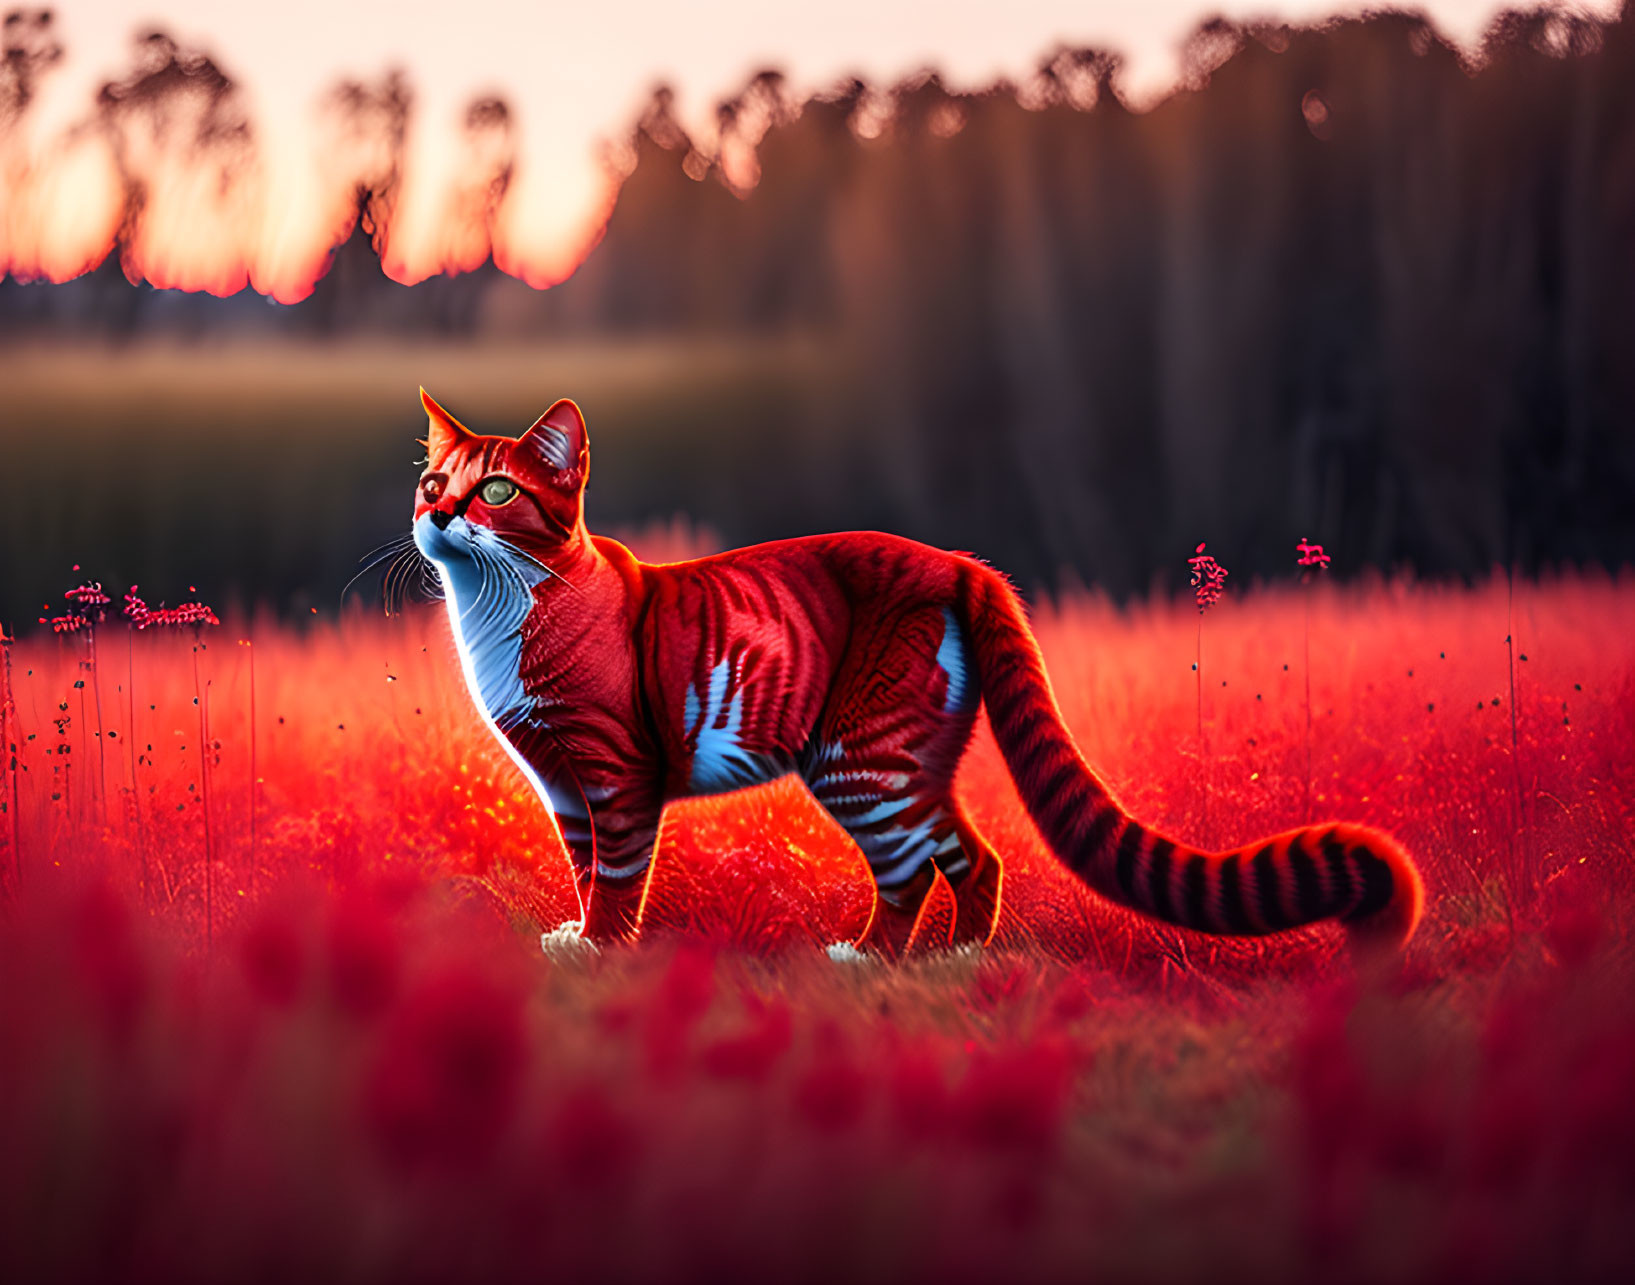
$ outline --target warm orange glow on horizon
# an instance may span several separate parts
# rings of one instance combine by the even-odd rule
[[[616,196],[618,177],[591,162],[545,176],[525,170],[496,186],[496,175],[511,163],[492,140],[454,139],[418,150],[413,164],[387,180],[390,163],[369,140],[331,138],[321,152],[296,131],[262,132],[253,146],[182,150],[144,127],[121,131],[118,153],[104,132],[88,129],[44,145],[26,136],[0,140],[0,273],[22,280],[68,281],[116,255],[128,279],[161,288],[229,295],[249,287],[285,305],[307,298],[358,221],[358,192],[393,186],[375,239],[385,274],[403,284],[476,269],[491,258],[505,271],[541,289],[568,278],[599,238]]]
[[[103,141],[84,135],[49,157],[7,156],[4,163],[5,182],[0,185],[0,270],[22,279],[68,280],[96,267],[112,249],[120,225],[120,185]]]
[[[1072,5],[1065,0],[1025,0],[1005,15],[958,4],[931,14],[915,0],[837,0],[822,24],[810,15],[770,14],[745,0],[712,0],[699,15],[644,8],[638,0],[609,0],[606,13],[540,15],[481,0],[455,24],[432,6],[361,1],[337,15],[309,0],[288,0],[279,17],[178,0],[136,10],[121,0],[81,0],[54,20],[72,75],[43,61],[20,104],[8,103],[0,83],[0,276],[65,282],[116,256],[131,281],[225,296],[248,287],[285,304],[307,298],[358,221],[362,193],[384,273],[402,284],[473,270],[488,262],[540,289],[568,278],[600,240],[623,177],[601,157],[626,136],[646,94],[660,78],[677,84],[677,114],[703,150],[716,150],[730,182],[742,190],[758,179],[754,126],[718,140],[711,94],[740,89],[758,66],[783,66],[795,101],[856,72],[880,84],[935,63],[955,90],[986,84],[1001,74],[1020,81],[1058,39],[1130,52],[1123,83],[1138,106],[1155,100],[1172,83],[1175,44],[1203,13],[1194,0]],[[96,100],[98,85],[154,70],[156,47],[140,44],[132,64],[129,34],[155,23],[185,32],[170,48],[184,61],[220,41],[220,84],[183,83],[109,106]],[[1436,0],[1427,7],[1453,38],[1469,45],[1498,6],[1487,0]],[[1317,0],[1286,0],[1278,7],[1290,20],[1308,20],[1337,7]],[[404,68],[359,82],[338,68]],[[1265,6],[1225,4],[1227,12],[1265,14]]]
[[[122,132],[119,156],[104,133],[92,130],[43,144],[26,137],[0,140],[0,272],[22,280],[70,281],[116,254],[128,278],[162,288],[230,295],[248,287],[287,305],[308,297],[358,220],[357,193],[381,186],[388,163],[368,141],[348,140],[304,152],[299,131],[261,132],[253,147],[184,151],[140,128]],[[599,239],[617,193],[618,177],[589,159],[544,175],[522,168],[503,183],[496,180],[511,160],[494,140],[465,137],[421,147],[395,180],[376,239],[384,273],[402,284],[473,270],[492,258],[501,269],[541,289],[567,279]],[[139,192],[131,218],[126,219],[127,187]]]

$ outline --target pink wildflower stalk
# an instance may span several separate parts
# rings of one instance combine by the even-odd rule
[[[18,814],[18,745],[17,716],[11,681],[11,646],[15,639],[0,624],[0,756],[5,768],[4,780],[6,795],[0,802],[7,814],[14,897],[21,894],[21,857]]]
[[[1311,597],[1309,590],[1305,596],[1305,619],[1304,640],[1305,662],[1306,765],[1305,782],[1305,820],[1309,823],[1312,819],[1312,727],[1310,643]],[[1307,584],[1318,573],[1328,569],[1331,560],[1320,544],[1309,543],[1303,536],[1296,547],[1299,556],[1297,565],[1302,568],[1302,581]]]
[[[1314,568],[1318,570],[1327,570],[1331,560],[1321,544],[1310,543],[1303,537],[1297,545],[1297,551],[1300,555],[1298,565],[1304,568]]]
[[[104,825],[107,821],[106,758],[106,733],[104,727],[100,695],[100,682],[97,661],[97,643],[96,626],[104,621],[110,598],[103,590],[100,582],[87,582],[65,594],[82,611],[89,622],[86,630],[87,656],[81,666],[88,674],[92,690],[96,717],[99,758],[99,795],[102,802]]]
[[[132,806],[137,824],[139,851],[139,887],[145,905],[148,892],[149,876],[149,858],[146,828],[141,799],[138,774],[136,704],[134,674],[134,639],[137,632],[146,626],[151,614],[146,603],[137,593],[138,585],[132,584],[125,594],[122,612],[130,627],[127,633],[127,662],[128,752]]]
[[[257,829],[257,813],[256,692],[255,659],[253,639],[239,639],[239,645],[247,650],[249,675],[249,789],[248,800],[249,822],[249,846],[250,868],[255,869]]]
[[[1222,598],[1228,570],[1206,552],[1206,542],[1200,542],[1188,562],[1191,572],[1191,580],[1199,613],[1195,662],[1197,705],[1197,739],[1200,764],[1204,762],[1206,755],[1202,718],[1202,622],[1204,613]],[[1204,822],[1207,829],[1208,799],[1208,783],[1206,774],[1204,796]]]
[[[199,711],[199,751],[201,800],[205,845],[204,886],[206,926],[206,954],[213,948],[213,851],[211,829],[208,748],[208,719],[205,690],[200,687],[199,653],[203,648],[202,629],[207,625],[220,624],[213,612],[199,604],[183,604],[198,609],[193,615],[177,618],[177,624],[187,623],[193,625],[193,672],[195,691],[195,704]],[[176,608],[173,612],[180,613],[184,608]]]
[[[1200,542],[1188,563],[1191,568],[1191,583],[1195,590],[1195,597],[1200,615],[1220,600],[1224,592],[1224,583],[1229,573],[1226,568],[1205,552],[1206,542]]]
[[[137,594],[138,586],[133,583],[124,596],[124,605],[122,612],[134,629],[146,628],[151,615],[147,603]]]
[[[205,853],[204,866],[204,893],[207,954],[213,947],[213,848],[211,827],[208,750],[208,721],[205,685],[200,683],[199,652],[204,649],[202,629],[220,625],[220,620],[209,606],[196,601],[169,608],[151,608],[137,593],[137,586],[133,585],[125,596],[123,613],[136,629],[190,627],[193,631],[193,672],[195,692],[194,702],[199,712],[200,803],[202,808]]]
[[[86,641],[86,655],[78,662],[82,675],[88,675],[92,688],[96,715],[99,756],[99,794],[106,823],[106,772],[105,751],[106,739],[103,724],[96,661],[96,626],[104,621],[106,608],[110,601],[99,582],[87,581],[65,592],[64,596],[69,605],[66,614],[48,619],[54,633],[84,633]],[[82,677],[74,684],[80,692],[81,718],[81,752],[84,748],[86,678]],[[72,569],[78,573],[81,568],[76,563]],[[46,617],[40,617],[41,623],[48,623]]]
[[[148,889],[148,850],[145,822],[142,810],[137,770],[137,744],[138,740],[134,683],[134,639],[136,630],[134,626],[127,630],[127,732],[126,737],[132,814],[136,822],[139,860],[139,889],[145,905]]]
[[[1514,560],[1507,564],[1507,631],[1505,639],[1508,666],[1513,798],[1517,825],[1511,841],[1513,849],[1519,842],[1521,873],[1519,878],[1511,880],[1510,900],[1514,901],[1518,888],[1525,900],[1530,902],[1537,890],[1538,880],[1532,854],[1520,758],[1518,712],[1516,693],[1516,652],[1514,640]]]

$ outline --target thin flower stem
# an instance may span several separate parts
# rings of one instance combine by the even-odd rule
[[[21,894],[22,870],[18,809],[19,802],[17,748],[19,742],[16,707],[13,697],[11,665],[11,646],[14,638],[0,625],[0,753],[5,755],[9,844],[11,853],[14,897]]]
[[[87,731],[89,723],[85,693],[85,684],[83,678],[78,683],[80,712],[79,725],[79,737],[81,744],[81,752],[78,758],[78,764],[82,766],[86,777],[79,800],[79,811],[75,814],[80,825],[85,824],[87,817],[87,806],[86,796],[91,794],[91,783],[88,771],[88,754]],[[82,661],[81,669],[86,668]]]
[[[251,877],[254,876],[256,852],[257,792],[256,702],[255,652],[253,639],[246,642],[249,653],[249,716],[250,722],[249,771],[249,846]]]
[[[1196,681],[1196,719],[1199,768],[1202,785],[1202,829],[1207,838],[1209,831],[1209,781],[1208,760],[1202,718],[1202,631],[1203,615],[1199,613],[1195,661]]]
[[[103,825],[107,825],[109,821],[106,784],[106,741],[100,696],[100,683],[97,664],[96,627],[93,620],[87,631],[88,668],[97,723],[96,731],[99,751],[99,794],[101,802]]]
[[[1526,812],[1520,762],[1515,660],[1513,613],[1514,587],[1514,568],[1511,564],[1507,569],[1507,647],[1514,800],[1517,819],[1516,831],[1521,847],[1522,875],[1528,881],[1524,894],[1530,898],[1533,888],[1533,871],[1530,845],[1528,841]]]
[[[1201,641],[1202,635],[1202,615],[1200,614],[1198,622],[1195,660],[1196,692],[1196,714],[1197,718],[1196,733],[1200,759],[1203,753],[1202,700],[1201,702],[1202,681]]]
[[[1310,824],[1313,816],[1312,803],[1312,719],[1310,641],[1311,605],[1311,590],[1308,586],[1305,598],[1304,654],[1305,660],[1305,756],[1306,760],[1305,783],[1305,821]]]
[[[59,754],[63,757],[62,772],[62,784],[63,806],[60,817],[54,815],[50,842],[51,850],[55,850],[61,841],[61,830],[66,827],[72,832],[75,827],[75,809],[77,798],[74,789],[73,764],[68,733],[59,731]]]
[[[1304,599],[1304,672],[1305,700],[1305,790],[1304,819],[1308,824],[1313,820],[1312,797],[1312,718],[1310,640],[1312,582],[1316,575],[1329,567],[1331,559],[1320,544],[1313,544],[1303,535],[1296,547],[1303,583],[1306,587]]]
[[[134,686],[134,639],[136,630],[133,626],[127,630],[127,683],[126,687],[128,714],[127,739],[132,805],[137,828],[139,863],[139,888],[145,906],[148,892],[148,856],[145,824],[142,812],[137,770],[137,751],[136,706]]]
[[[1222,598],[1228,570],[1206,551],[1206,542],[1200,542],[1188,562],[1199,617],[1195,663],[1197,694],[1197,735],[1200,770],[1202,777],[1202,826],[1207,833],[1209,805],[1209,777],[1202,719],[1202,614]]]
[[[206,742],[208,731],[203,689],[200,682],[199,655],[202,643],[196,627],[193,649],[193,672],[195,691],[195,702],[199,711],[199,742],[200,786],[205,848],[203,880],[205,908],[206,948],[208,954],[213,946],[212,864],[213,860]]]

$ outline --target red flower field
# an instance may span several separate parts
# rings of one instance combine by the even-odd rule
[[[1191,599],[1114,606],[1082,594],[1036,613],[1057,695],[1082,747],[1133,812],[1182,838],[1219,846],[1327,816],[1391,830],[1422,863],[1427,918],[1391,975],[1354,977],[1338,929],[1228,942],[1161,927],[1102,904],[1055,868],[1025,816],[984,729],[962,774],[963,797],[1008,862],[1005,911],[993,947],[890,964],[823,953],[863,929],[871,894],[861,856],[792,783],[676,807],[667,818],[640,945],[598,953],[540,946],[540,935],[576,913],[564,854],[540,805],[471,712],[439,608],[297,628],[245,619],[134,632],[115,615],[94,630],[40,631],[10,646],[0,822],[0,1271],[8,1280],[451,1279],[941,1280],[1105,1279],[1589,1280],[1619,1274],[1635,1253],[1635,861],[1635,587],[1583,576],[1465,589],[1380,581],[1234,592],[1200,619]]]

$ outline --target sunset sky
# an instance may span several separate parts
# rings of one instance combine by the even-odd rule
[[[69,60],[50,74],[30,120],[21,158],[14,146],[8,196],[0,196],[0,265],[26,275],[66,276],[83,269],[86,247],[106,238],[110,183],[105,160],[88,144],[65,148],[64,134],[87,115],[97,85],[130,67],[130,38],[138,30],[162,26],[191,48],[206,50],[247,90],[261,167],[256,195],[215,216],[215,228],[162,231],[168,205],[198,209],[202,194],[176,173],[150,183],[156,266],[180,256],[211,258],[203,271],[154,269],[171,284],[228,288],[244,277],[266,292],[297,298],[334,212],[316,192],[324,185],[313,122],[322,93],[343,76],[375,78],[393,66],[407,70],[416,93],[409,168],[388,270],[407,280],[427,275],[461,256],[447,245],[445,210],[462,109],[479,93],[500,93],[516,108],[520,165],[494,237],[515,268],[542,284],[572,267],[584,239],[605,214],[610,189],[597,159],[600,142],[622,135],[657,81],[673,84],[685,123],[707,132],[714,103],[763,65],[783,68],[797,93],[823,88],[852,72],[882,83],[934,65],[958,88],[1025,74],[1057,42],[1114,48],[1129,59],[1125,85],[1137,100],[1157,96],[1174,76],[1176,48],[1207,13],[1307,20],[1334,12],[1332,5],[1295,0],[1202,6],[1192,0],[829,0],[825,3],[769,4],[762,0],[703,0],[687,5],[616,0],[575,5],[476,0],[284,0],[272,5],[193,0],[79,0],[61,6],[57,21]],[[1445,35],[1472,42],[1499,6],[1487,0],[1433,0],[1424,6]],[[1609,13],[1618,5],[1606,2],[1582,7]]]

